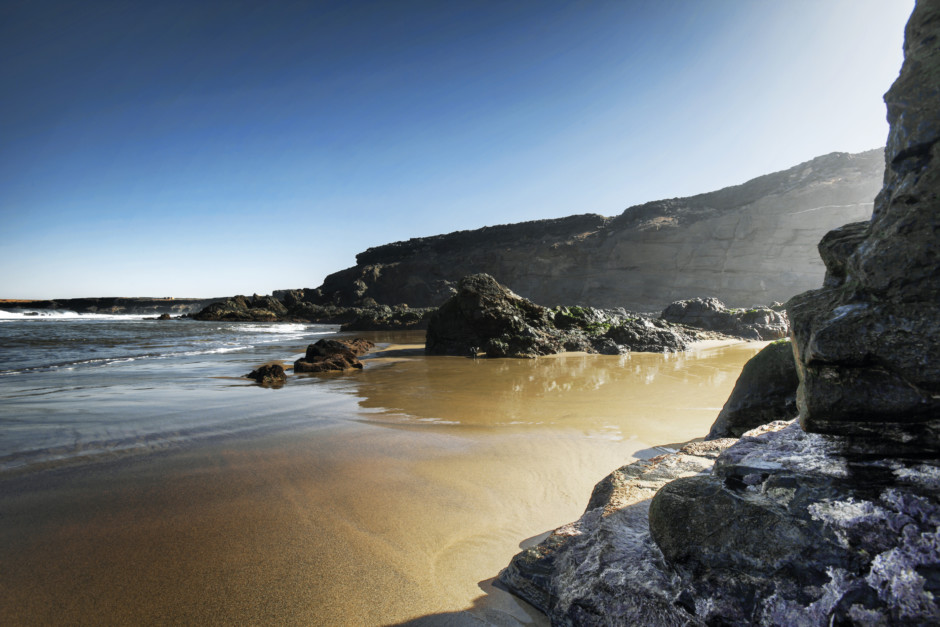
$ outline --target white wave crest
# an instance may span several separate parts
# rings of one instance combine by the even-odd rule
[[[12,311],[0,310],[0,320],[142,320],[155,314],[149,316],[140,314],[114,314],[78,313],[73,311],[61,310],[38,310]]]

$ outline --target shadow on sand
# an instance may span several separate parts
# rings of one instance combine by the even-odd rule
[[[546,616],[524,601],[499,587],[496,583],[496,579],[492,578],[478,583],[485,594],[475,599],[470,607],[461,611],[445,612],[423,616],[406,621],[387,625],[384,627],[547,627],[551,624]]]

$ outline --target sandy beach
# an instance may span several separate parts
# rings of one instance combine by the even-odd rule
[[[703,436],[729,393],[742,366],[763,344],[737,343],[671,355],[635,354],[619,357],[571,354],[536,360],[478,360],[424,356],[411,345],[402,345],[368,361],[363,372],[328,379],[330,390],[353,402],[336,404],[333,420],[248,436],[220,437],[157,453],[0,479],[0,624],[293,624],[316,625],[475,624],[544,625],[544,617],[490,583],[524,541],[579,517],[595,482],[633,457],[656,454],[651,447]],[[314,379],[275,391],[257,390],[269,403],[296,402],[325,382]],[[264,416],[260,405],[243,409]]]

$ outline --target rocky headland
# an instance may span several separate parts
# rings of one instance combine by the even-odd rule
[[[341,330],[365,331],[370,330],[425,329],[433,308],[412,308],[402,305],[392,307],[376,304],[350,307],[333,305],[321,305],[304,300],[303,290],[278,291],[275,296],[256,296],[248,297],[240,295],[220,300],[191,315],[192,319],[208,321],[261,322],[306,322],[341,325]]]
[[[80,298],[45,300],[0,300],[0,309],[11,311],[31,310],[69,311],[81,314],[126,314],[143,315],[166,314],[183,315],[199,311],[222,298],[199,299],[195,298],[169,298],[121,297],[99,297],[95,298]]]
[[[883,170],[883,149],[858,154],[832,153],[737,186],[695,196],[651,202],[626,209],[621,215],[610,218],[594,214],[490,227],[392,243],[358,253],[356,266],[329,275],[318,289],[293,290],[305,301],[321,305],[355,306],[408,304],[413,307],[437,307],[453,294],[461,277],[486,272],[528,299],[547,306],[578,305],[657,312],[678,299],[717,297],[734,308],[785,300],[820,283],[825,270],[814,249],[822,234],[843,223],[870,218]],[[287,292],[274,292],[279,299]]]
[[[788,303],[794,364],[799,381],[796,399],[799,420],[774,422],[735,439],[725,438],[690,444],[677,453],[626,465],[598,484],[581,519],[554,531],[547,540],[518,554],[499,576],[500,583],[543,610],[557,625],[934,625],[940,622],[940,328],[936,314],[940,287],[940,0],[918,0],[905,32],[905,59],[900,76],[885,96],[891,129],[885,154],[885,180],[870,221],[848,225],[825,236],[819,246],[827,271],[822,287],[796,296]],[[768,397],[768,404],[787,408],[786,392]],[[782,361],[759,368],[767,373],[787,370]]]

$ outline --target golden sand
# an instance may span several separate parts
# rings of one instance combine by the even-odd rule
[[[738,344],[667,356],[638,354],[622,357],[571,355],[528,361],[425,357],[404,345],[367,361],[364,371],[323,382],[355,398],[360,409],[331,425],[193,446],[181,451],[0,481],[0,624],[294,624],[303,625],[480,624],[545,624],[543,616],[489,584],[525,540],[579,517],[597,480],[651,446],[703,436],[719,411],[745,361],[763,345]]]

